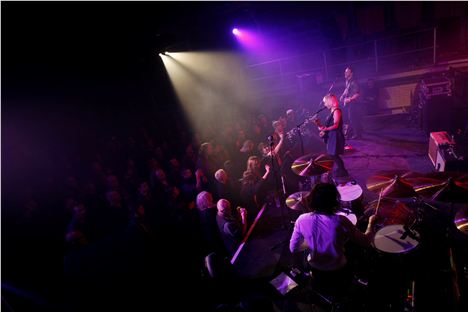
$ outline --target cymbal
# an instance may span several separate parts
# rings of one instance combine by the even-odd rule
[[[454,172],[430,172],[432,173],[425,174],[423,178],[427,178],[442,181],[446,181],[451,178],[457,181],[464,183],[468,183],[468,174],[464,173]]]
[[[291,167],[293,172],[300,176],[313,176],[320,175],[331,170],[333,166],[333,159],[328,155],[324,154],[316,155],[309,154],[296,159],[293,163]]]
[[[463,206],[456,214],[454,220],[455,225],[457,228],[459,230],[464,234],[468,235],[468,206]]]
[[[307,205],[306,200],[307,196],[311,193],[309,192],[298,192],[291,194],[286,200],[286,205],[290,208],[294,210],[303,211],[305,211]]]
[[[431,200],[452,203],[464,203],[468,202],[468,183],[464,183],[456,180],[450,177],[447,181],[441,182],[436,182],[439,180],[433,179],[427,181],[430,182],[424,185],[419,185],[415,187],[415,191],[421,196],[430,198]]]
[[[366,187],[371,191],[381,194],[382,197],[388,197],[397,198],[412,197],[418,195],[413,188],[413,184],[417,181],[411,181],[423,175],[415,172],[401,171],[382,171],[371,177],[367,180]]]

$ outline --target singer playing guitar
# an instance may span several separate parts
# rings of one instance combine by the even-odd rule
[[[334,162],[333,176],[337,178],[348,176],[348,173],[340,156],[344,151],[345,140],[343,132],[343,125],[342,112],[339,107],[339,103],[335,95],[329,94],[323,98],[323,102],[326,108],[330,110],[330,114],[327,118],[323,126],[318,119],[314,120],[320,132],[320,136],[323,137],[326,144],[328,154],[333,158]]]

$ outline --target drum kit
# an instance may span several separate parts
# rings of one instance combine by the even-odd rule
[[[442,172],[423,174],[413,172],[391,171],[383,171],[369,178],[366,185],[369,190],[379,194],[379,199],[369,204],[366,209],[367,213],[377,214],[380,220],[378,224],[379,228],[375,235],[374,242],[376,249],[388,253],[405,253],[417,247],[421,239],[420,234],[417,229],[424,222],[425,207],[430,207],[436,211],[449,214],[457,229],[466,235],[468,227],[468,211],[465,207],[454,214],[454,204],[468,203],[468,175],[457,173]],[[451,211],[445,211],[430,204],[438,202],[451,204]],[[417,204],[416,207],[410,208],[404,202],[404,198],[413,198]]]
[[[434,207],[431,203],[449,203],[451,207],[448,212],[458,231],[468,236],[468,206],[463,206],[455,212],[455,204],[461,204],[468,203],[468,174],[440,172],[425,174],[408,171],[382,171],[371,177],[366,181],[366,186],[369,191],[378,194],[378,199],[371,202],[364,207],[364,215],[369,216],[373,214],[377,215],[377,230],[374,237],[373,246],[380,252],[394,254],[401,254],[409,252],[419,245],[421,238],[418,228],[424,220],[424,207],[430,207],[434,210],[443,212],[441,208]],[[317,178],[330,171],[333,166],[333,160],[325,154],[315,155],[309,154],[296,159],[291,166],[292,171],[298,175],[304,177]],[[357,219],[351,207],[347,205],[361,198],[363,193],[362,188],[354,181],[337,185],[337,189],[341,196],[342,208],[338,214],[342,214],[356,225]],[[302,191],[290,195],[286,200],[286,206],[299,212],[306,212],[308,192]],[[412,200],[417,203],[416,207],[409,206],[408,202]]]

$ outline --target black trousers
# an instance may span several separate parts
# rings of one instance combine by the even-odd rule
[[[349,174],[345,167],[344,163],[340,156],[338,155],[330,155],[334,162],[333,175],[335,177],[341,177],[348,176]]]

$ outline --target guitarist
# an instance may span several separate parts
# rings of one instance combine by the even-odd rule
[[[345,70],[344,74],[346,81],[346,86],[344,91],[340,98],[340,102],[342,102],[344,106],[344,110],[348,112],[347,116],[349,126],[346,132],[346,137],[350,139],[362,139],[362,123],[361,119],[362,113],[362,106],[360,102],[360,91],[359,86],[357,81],[354,77],[353,69],[348,66]],[[353,136],[349,137],[350,127],[353,132]]]
[[[344,151],[345,140],[343,132],[343,125],[342,112],[339,107],[339,103],[335,95],[329,94],[323,98],[323,100],[325,107],[330,110],[330,114],[327,118],[323,126],[318,119],[315,122],[318,127],[320,134],[327,146],[327,151],[334,161],[334,165],[333,176],[337,178],[344,177],[349,175],[340,156]]]

